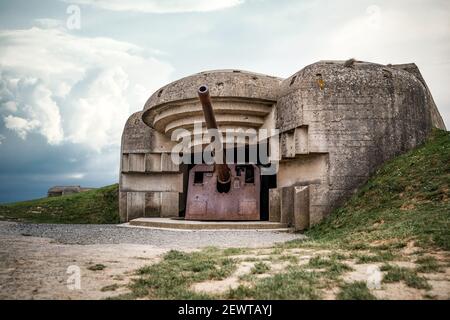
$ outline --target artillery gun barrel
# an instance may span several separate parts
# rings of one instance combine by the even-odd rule
[[[206,124],[207,129],[214,129],[218,130],[210,95],[209,90],[207,85],[201,85],[198,90],[198,95],[201,102]],[[226,158],[225,151],[223,148],[222,142],[220,140],[220,145],[223,151],[223,160],[221,164],[215,163],[214,169],[217,173],[218,180],[217,181],[217,188],[219,192],[228,192],[230,188],[231,184],[231,177],[230,170],[226,162]]]

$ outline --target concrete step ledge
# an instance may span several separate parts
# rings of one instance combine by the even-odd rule
[[[288,231],[290,230],[287,225],[279,222],[259,221],[201,221],[183,220],[167,218],[137,218],[129,221],[129,226],[135,226],[159,228],[194,230],[219,230],[223,229],[232,230],[261,230]]]

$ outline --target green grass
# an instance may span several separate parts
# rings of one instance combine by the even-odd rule
[[[295,264],[298,262],[298,257],[294,255],[287,254],[283,254],[277,257],[280,261],[288,261]]]
[[[270,266],[267,264],[261,261],[256,263],[255,264],[250,272],[253,274],[263,274],[269,271],[270,270]]]
[[[310,259],[307,265],[310,268],[319,269],[323,269],[328,278],[335,279],[340,275],[347,271],[351,271],[353,269],[346,264],[341,262],[334,256],[326,257],[317,256]]]
[[[439,264],[436,258],[432,256],[422,256],[424,257],[420,257],[416,260],[417,268],[416,266],[416,271],[422,273],[427,273],[442,272],[443,270]]]
[[[224,256],[222,251],[217,249],[215,251],[206,249],[199,252],[188,253],[172,250],[165,254],[162,261],[156,264],[144,267],[138,270],[139,278],[134,280],[130,286],[132,293],[128,294],[126,298],[132,298],[145,297],[163,299],[207,299],[212,297],[205,294],[192,292],[189,288],[191,284],[208,280],[219,280],[230,276],[236,267],[235,262],[231,259]],[[122,299],[122,296],[117,297]]]
[[[346,283],[342,285],[340,291],[337,296],[338,301],[339,300],[376,300],[376,298],[370,291],[367,286],[365,282],[358,281],[356,282],[350,283]]]
[[[351,259],[352,258],[356,259],[356,263],[359,264],[364,264],[378,262],[385,262],[394,260],[396,258],[396,254],[395,254],[390,250],[383,251],[377,250],[377,251],[371,254],[367,254],[357,253],[351,255]]]
[[[434,247],[446,250],[450,250],[450,192],[450,132],[435,129],[431,134],[427,142],[423,145],[386,163],[344,206],[336,210],[323,222],[315,226],[305,233],[311,240],[304,242],[299,241],[287,243],[285,247],[308,246],[335,246],[347,249],[370,249],[369,243],[389,243],[385,247],[403,247],[407,241],[415,240],[417,245],[425,247]]]
[[[348,258],[347,255],[346,255],[342,253],[337,252],[333,252],[330,256],[331,259],[338,260],[346,260]]]
[[[223,253],[228,256],[232,255],[245,254],[249,250],[245,248],[227,248],[225,249],[224,249]]]
[[[383,278],[383,283],[391,283],[403,281],[406,285],[413,288],[430,290],[431,288],[427,281],[424,277],[419,276],[416,271],[411,269],[387,264],[382,266],[381,271],[387,271],[387,274]]]
[[[0,215],[2,220],[11,220],[27,222],[46,223],[78,223],[83,224],[88,223],[99,224],[119,222],[118,203],[118,185],[114,184],[102,188],[80,193],[58,197],[52,197],[20,202],[4,205],[0,205]]]
[[[252,286],[247,286],[241,285],[235,289],[231,289],[225,297],[228,299],[259,299],[263,300],[272,299],[294,299],[299,300],[320,299],[320,294],[317,288],[318,288],[320,279],[314,272],[309,272],[297,267],[288,267],[287,272],[277,274],[270,277],[256,280]]]

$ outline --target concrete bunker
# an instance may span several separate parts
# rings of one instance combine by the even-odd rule
[[[321,61],[306,67],[287,79],[283,79],[244,71],[226,70],[203,72],[173,82],[155,92],[146,103],[143,111],[133,114],[126,123],[122,137],[120,180],[120,211],[122,222],[141,217],[166,217],[185,219],[188,206],[194,205],[195,211],[203,213],[199,219],[238,220],[241,211],[243,220],[266,220],[304,229],[320,221],[341,204],[385,161],[422,143],[432,127],[445,127],[419,69],[414,64],[396,65],[383,65],[355,60],[350,67],[343,61]],[[214,172],[209,164],[175,164],[171,159],[177,142],[170,138],[179,129],[184,129],[193,136],[192,148],[196,145],[195,121],[205,124],[202,106],[197,96],[197,89],[207,83],[211,94],[218,130],[223,133],[228,129],[278,129],[276,144],[269,139],[258,140],[256,144],[245,142],[244,149],[266,147],[278,151],[279,157],[274,175],[260,175],[267,165],[259,159],[254,163],[236,161],[229,166],[238,187],[245,187],[248,178],[254,188],[249,199],[236,203],[234,209],[221,211],[213,206],[208,207],[208,202],[219,203],[212,194],[204,193],[204,199],[193,204],[191,200],[210,187]],[[259,190],[254,184],[259,181]],[[224,153],[231,153],[231,148]]]

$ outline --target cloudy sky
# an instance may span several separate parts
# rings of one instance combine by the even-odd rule
[[[0,1],[0,203],[45,196],[49,186],[72,184],[97,187],[117,182],[121,131],[128,116],[143,107],[145,100],[160,86],[184,76],[208,69],[238,68],[282,77],[286,77],[309,64],[322,59],[346,59],[352,57],[362,60],[384,63],[416,62],[426,80],[447,125],[450,129],[450,2],[446,0],[428,1],[410,0],[406,1],[234,0],[25,0]]]

